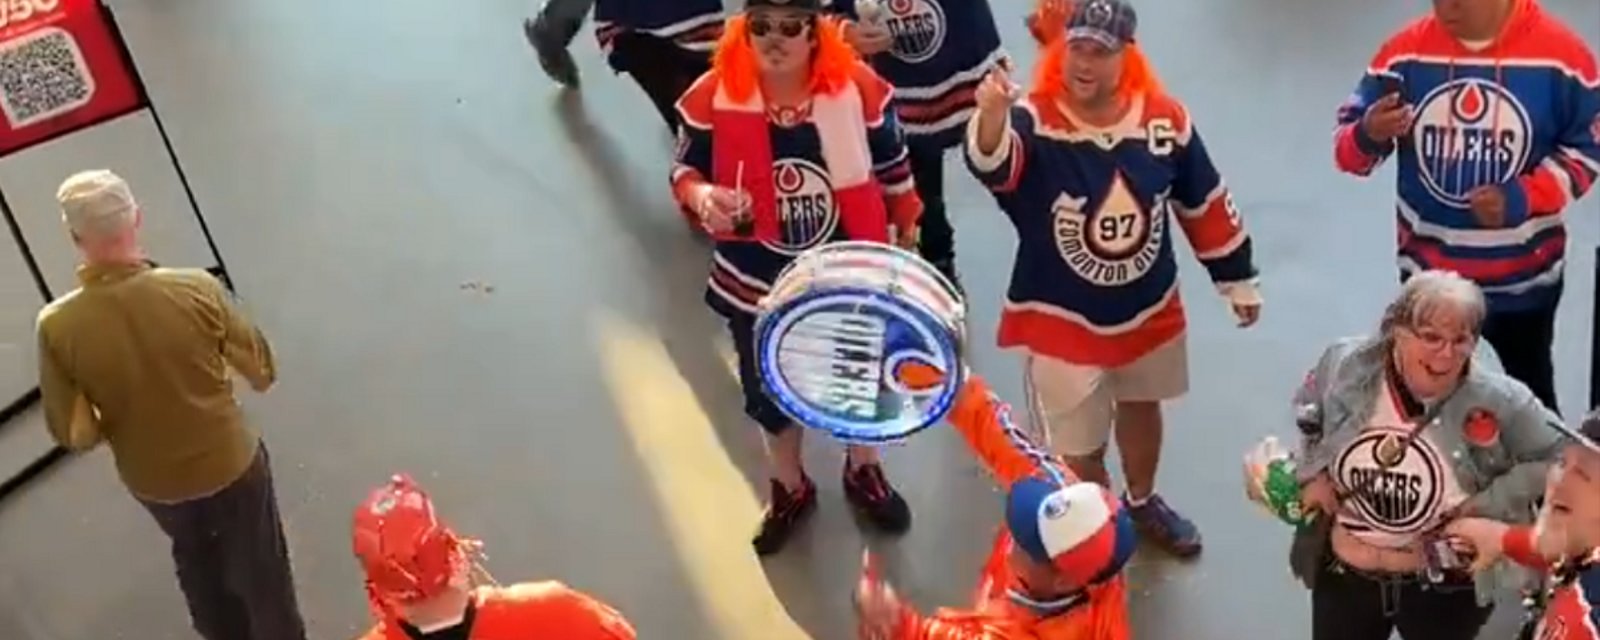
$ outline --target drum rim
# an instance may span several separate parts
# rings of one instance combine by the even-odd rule
[[[802,262],[810,260],[820,260],[819,256],[847,252],[859,252],[885,254],[904,259],[917,266],[919,271],[926,273],[946,296],[954,302],[954,310],[959,314],[958,321],[965,320],[967,304],[964,293],[947,277],[929,262],[917,253],[891,244],[862,240],[849,240],[828,243],[807,250],[797,255],[783,268],[772,282],[771,290],[777,290],[784,279],[797,271]]]
[[[920,305],[873,289],[857,287],[840,287],[831,289],[805,291],[760,314],[754,334],[754,347],[762,386],[782,412],[801,426],[830,433],[836,440],[868,444],[883,444],[903,440],[942,421],[953,408],[964,381],[964,372],[961,366],[964,348],[964,334],[960,324],[952,327],[938,320],[938,316]],[[771,319],[786,314],[794,308],[821,298],[842,295],[867,298],[899,309],[917,318],[952,330],[933,332],[936,346],[950,356],[952,366],[948,372],[951,382],[938,392],[929,406],[932,410],[917,420],[914,426],[898,431],[892,435],[872,436],[857,435],[856,431],[837,428],[839,419],[816,415],[817,411],[801,405],[808,404],[791,394],[776,392],[776,380],[782,380],[778,370],[776,348],[773,333],[779,325]],[[808,418],[821,417],[817,424],[812,424]]]

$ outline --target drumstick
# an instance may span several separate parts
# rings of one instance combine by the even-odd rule
[[[735,191],[739,204],[739,208],[734,227],[735,233],[741,236],[750,236],[754,228],[754,221],[747,210],[745,193],[743,186],[744,161],[740,160],[736,166]]]

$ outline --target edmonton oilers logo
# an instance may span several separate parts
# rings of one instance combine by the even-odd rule
[[[1464,78],[1447,83],[1429,92],[1418,104],[1414,129],[1416,158],[1423,185],[1436,199],[1457,207],[1467,207],[1469,194],[1475,187],[1505,183],[1520,174],[1531,153],[1531,121],[1526,109],[1504,88],[1491,81],[1475,78]]]
[[[941,420],[953,403],[962,381],[958,336],[923,306],[868,288],[837,287],[810,290],[782,302],[759,317],[756,334],[756,350],[765,389],[784,412],[802,426],[826,431],[839,440],[857,443],[896,442]]]
[[[780,224],[780,239],[768,246],[782,253],[795,254],[815,246],[833,235],[839,220],[836,201],[827,174],[820,166],[803,160],[785,159],[776,163],[774,180],[776,188],[777,211]]]
[[[938,52],[944,43],[947,33],[945,15],[937,0],[888,0],[885,24],[893,38],[891,52],[893,56],[905,62],[914,64],[928,61]]]

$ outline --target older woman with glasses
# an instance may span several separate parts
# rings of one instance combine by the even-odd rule
[[[1474,283],[1448,271],[1425,271],[1409,279],[1385,313],[1377,336],[1340,340],[1325,351],[1293,399],[1303,440],[1298,470],[1304,507],[1318,514],[1314,524],[1297,530],[1291,557],[1292,570],[1313,592],[1313,640],[1387,640],[1396,629],[1407,640],[1472,640],[1489,616],[1493,592],[1518,586],[1521,576],[1506,569],[1471,576],[1441,528],[1458,518],[1471,516],[1526,523],[1533,519],[1546,472],[1560,445],[1560,434],[1549,425],[1559,422],[1525,385],[1501,373],[1492,358],[1475,356],[1486,311],[1484,295]]]

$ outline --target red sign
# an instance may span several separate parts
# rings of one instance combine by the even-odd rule
[[[118,30],[99,0],[0,0],[0,157],[144,108],[145,100]]]

